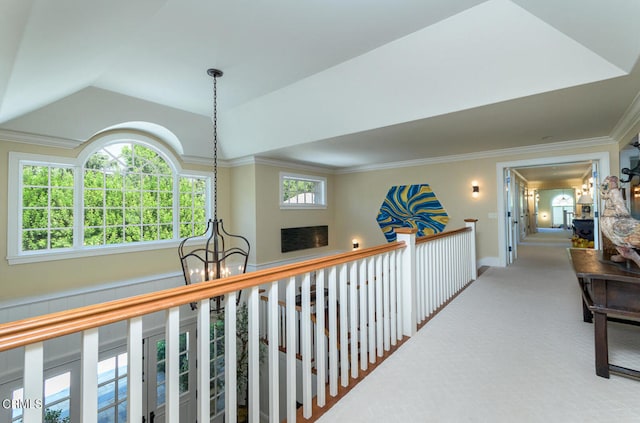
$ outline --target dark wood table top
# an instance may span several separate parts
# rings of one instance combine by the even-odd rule
[[[620,281],[640,284],[640,270],[632,263],[628,269],[626,263],[615,263],[609,260],[603,259],[603,255],[601,250],[574,248],[569,248],[568,251],[572,265],[577,277],[591,279],[603,279]]]

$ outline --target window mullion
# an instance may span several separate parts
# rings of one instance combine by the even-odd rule
[[[73,243],[73,249],[81,249],[84,244],[84,224],[85,220],[84,203],[84,166],[73,166],[74,190],[74,206]]]
[[[180,185],[180,179],[181,175],[176,172],[173,176],[173,199],[172,203],[173,213],[173,235],[174,239],[179,239],[180,237],[179,212],[180,214],[180,195],[179,191]]]

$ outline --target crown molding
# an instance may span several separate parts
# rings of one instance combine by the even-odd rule
[[[612,138],[608,137],[601,137],[552,143],[532,145],[528,146],[484,151],[480,152],[420,159],[393,162],[371,165],[359,166],[339,169],[334,172],[337,174],[342,174],[410,167],[480,159],[506,156],[507,155],[526,154],[555,151],[576,148],[617,144]]]
[[[180,157],[185,164],[187,164],[207,166],[207,165],[212,166],[213,164],[213,158],[211,158],[199,156],[181,155]]]
[[[428,165],[511,155],[554,151],[580,147],[587,147],[614,144],[619,144],[620,138],[633,127],[640,122],[640,94],[639,94],[615,127],[610,136],[518,147],[463,154],[411,160],[341,168],[335,168],[261,157],[251,156],[228,160],[218,160],[218,167],[236,167],[253,164],[258,164],[326,174],[344,174]],[[78,147],[82,142],[77,140],[66,139],[57,137],[0,129],[0,140],[50,147],[70,149]],[[181,158],[184,163],[204,166],[212,165],[212,158],[198,156],[182,155]]]
[[[640,123],[640,91],[626,110],[621,118],[614,127],[611,133],[610,137],[617,142],[621,148],[633,140],[626,140],[622,139],[631,129]],[[635,136],[638,134],[632,134]]]
[[[253,164],[256,165],[264,165],[276,167],[282,167],[292,169],[318,173],[331,174],[335,173],[335,169],[318,165],[313,165],[268,158],[261,157],[250,156],[227,161],[229,167],[234,167]]]
[[[83,141],[62,138],[53,136],[47,136],[31,133],[0,129],[0,139],[7,141],[49,147],[55,147],[69,149],[77,148]]]

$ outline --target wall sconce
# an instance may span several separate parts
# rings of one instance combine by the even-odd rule
[[[478,182],[476,181],[472,181],[472,196],[473,198],[477,198],[479,195],[479,189]]]
[[[354,239],[353,238],[352,243],[353,250],[357,250],[359,247],[359,243],[358,239]]]
[[[547,214],[546,213],[542,213],[542,218],[546,220],[547,218]]]

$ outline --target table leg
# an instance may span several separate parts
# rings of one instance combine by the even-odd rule
[[[608,354],[607,320],[607,315],[604,313],[594,312],[595,355],[595,360],[596,374],[601,377],[608,378],[610,377],[609,371]]]
[[[593,315],[589,308],[584,299],[582,299],[583,317],[583,322],[590,323],[594,322],[593,321]]]

